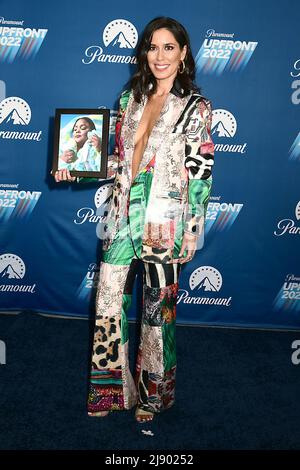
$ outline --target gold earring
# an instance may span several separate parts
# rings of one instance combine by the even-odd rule
[[[182,70],[180,70],[180,66],[179,64],[178,71],[181,75],[182,74],[184,73],[185,69],[185,64],[184,60],[181,60],[182,66]]]

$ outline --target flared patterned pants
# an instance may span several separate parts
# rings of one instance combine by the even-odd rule
[[[176,364],[175,328],[176,314],[176,301],[180,264],[159,264],[143,262],[136,257],[127,224],[115,238],[108,250],[103,253],[103,258],[100,265],[99,284],[96,299],[96,314],[90,383],[88,402],[88,409],[90,413],[107,410],[120,410],[129,409],[137,403],[140,408],[153,413],[158,413],[174,404]],[[131,303],[134,281],[141,262],[143,266],[143,294],[141,330],[135,377],[132,376],[129,368],[128,351],[129,344],[127,314]]]

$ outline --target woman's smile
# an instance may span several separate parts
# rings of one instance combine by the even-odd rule
[[[160,64],[155,64],[156,69],[160,70],[158,71],[166,70],[169,66],[168,64],[164,65]]]

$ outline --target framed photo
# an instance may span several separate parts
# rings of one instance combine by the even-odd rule
[[[109,136],[109,131],[110,109],[56,109],[55,115],[54,138],[54,154],[53,159],[52,172],[63,169],[69,169],[71,176],[103,178],[107,177],[108,144]]]

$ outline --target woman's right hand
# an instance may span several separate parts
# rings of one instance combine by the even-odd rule
[[[70,174],[70,171],[67,169],[63,169],[55,172],[54,175],[53,175],[56,182],[66,181],[70,182],[74,182],[76,179],[76,177],[72,177]]]
[[[77,159],[76,154],[73,150],[69,149],[65,151],[60,155],[60,158],[66,163],[71,163],[73,162]]]

